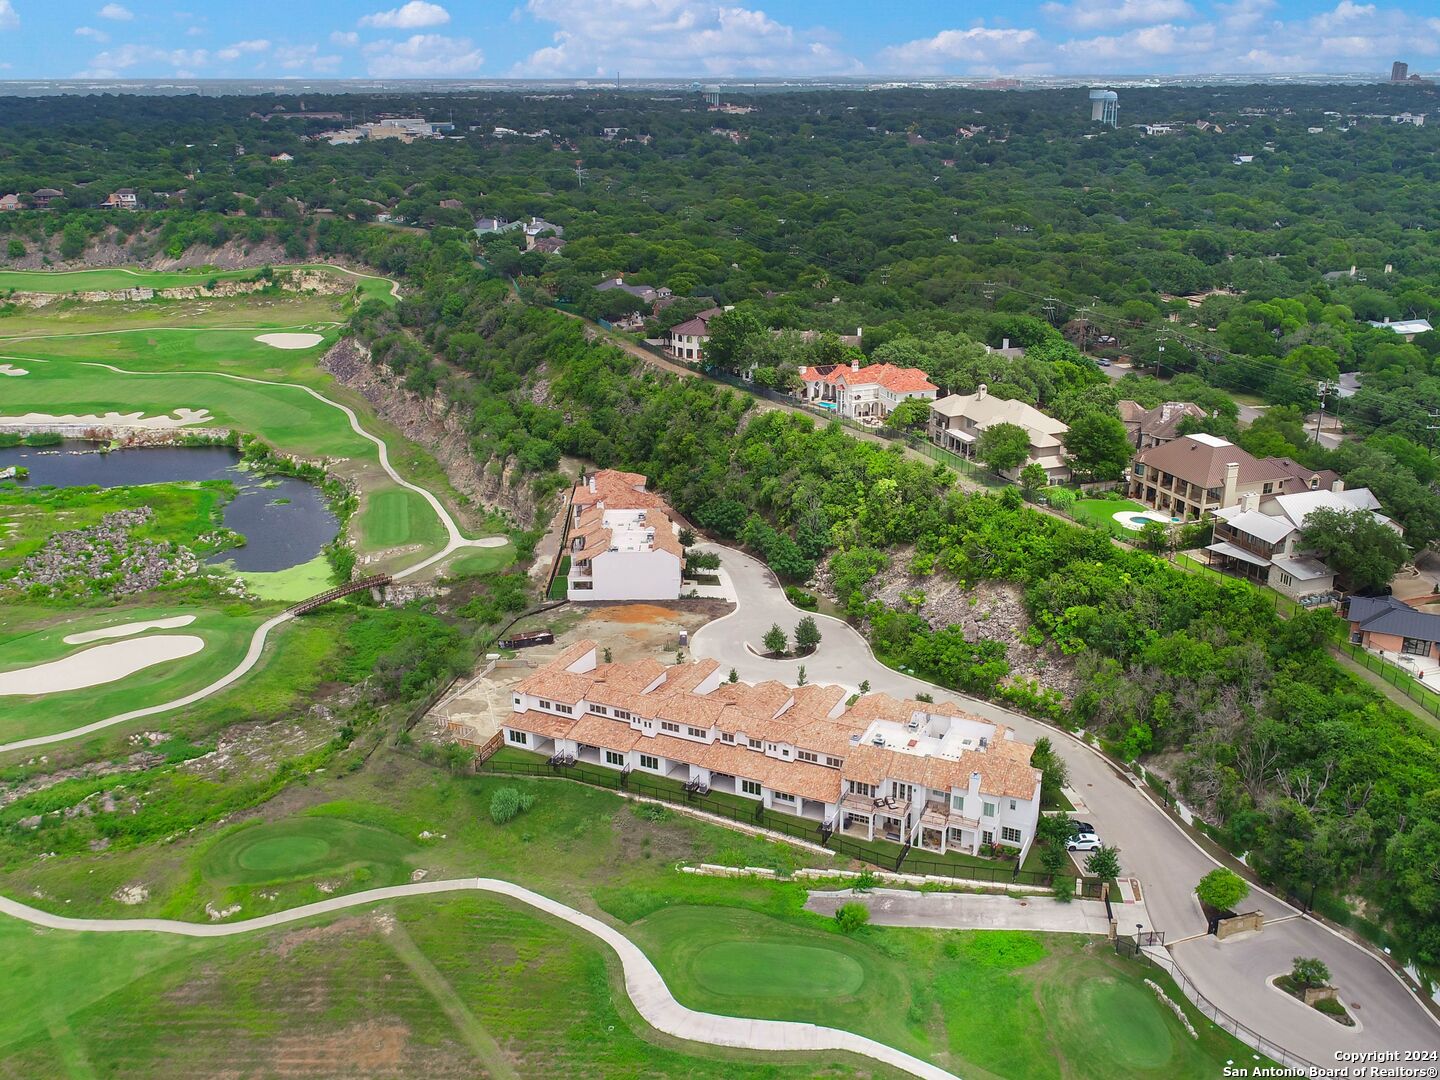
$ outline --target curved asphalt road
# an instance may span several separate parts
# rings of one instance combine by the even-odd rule
[[[639,1015],[655,1029],[675,1037],[701,1043],[762,1051],[842,1051],[867,1057],[928,1080],[957,1080],[952,1074],[932,1064],[881,1043],[849,1032],[803,1023],[727,1017],[688,1009],[674,1000],[657,969],[639,947],[610,925],[526,888],[498,879],[466,878],[393,886],[329,899],[285,911],[233,923],[199,924],[157,919],[78,919],[54,915],[0,896],[0,912],[41,927],[78,932],[154,932],[206,938],[225,937],[277,926],[323,914],[389,899],[475,889],[512,898],[598,937],[620,957],[627,991]]]
[[[816,614],[824,638],[818,650],[803,660],[774,661],[756,655],[764,632],[777,622],[788,634],[806,613],[790,604],[767,566],[741,552],[708,543],[700,548],[719,554],[739,598],[737,609],[691,635],[691,653],[698,658],[713,658],[748,681],[773,679],[793,684],[801,662],[810,683],[832,682],[854,689],[867,678],[872,690],[909,698],[922,691],[953,699],[980,716],[1007,724],[1025,741],[1047,735],[1068,764],[1071,784],[1087,805],[1083,815],[1107,842],[1120,846],[1125,874],[1139,877],[1153,929],[1164,930],[1174,958],[1201,993],[1233,1017],[1294,1054],[1321,1065],[1333,1064],[1336,1051],[1430,1049],[1440,1046],[1440,1023],[1384,964],[1371,953],[1256,887],[1243,907],[1262,910],[1272,922],[1262,933],[1223,943],[1205,935],[1206,923],[1192,890],[1198,879],[1217,865],[1144,792],[1138,782],[1123,778],[1093,749],[1067,733],[1004,708],[903,675],[877,662],[862,636],[842,620]],[[1357,1005],[1361,1028],[1348,1029],[1266,985],[1268,977],[1287,972],[1296,955],[1321,957],[1329,966],[1345,1003]],[[1115,907],[1120,933],[1134,932],[1122,906]]]

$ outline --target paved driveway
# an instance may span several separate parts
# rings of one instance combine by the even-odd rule
[[[923,691],[954,700],[980,716],[1007,724],[1025,741],[1048,735],[1069,766],[1071,786],[1084,800],[1084,816],[1107,842],[1119,846],[1124,873],[1139,878],[1151,928],[1165,931],[1168,942],[1205,932],[1206,923],[1192,890],[1198,879],[1217,865],[1141,791],[1139,782],[1122,775],[1094,751],[1069,734],[990,703],[960,695],[881,666],[860,634],[841,620],[816,615],[823,641],[815,653],[803,660],[810,683],[834,682],[854,690],[867,678],[872,690],[908,697]],[[1289,955],[1318,956],[1331,967],[1346,1002],[1359,1002],[1361,1017],[1385,1014],[1387,1023],[1355,1032],[1324,1033],[1366,1050],[1440,1046],[1440,1025],[1378,959],[1311,920],[1298,920],[1265,931],[1252,942],[1282,942]],[[764,632],[776,622],[789,634],[805,612],[790,605],[774,576],[764,564],[732,549],[706,544],[702,549],[718,552],[736,590],[738,610],[703,627],[692,636],[692,655],[717,659],[724,671],[733,666],[746,681],[772,679],[793,683],[802,660],[774,661],[756,655]],[[1250,947],[1221,949],[1198,960],[1192,977],[1212,1001],[1261,1034],[1299,1054],[1326,1064],[1324,1040],[1265,995],[1274,995],[1264,983],[1274,959],[1253,965]],[[1257,889],[1242,906],[1247,910],[1259,909],[1272,919],[1296,913],[1287,903]],[[1186,969],[1202,950],[1180,946],[1175,957]],[[1123,934],[1138,920],[1121,909],[1117,917]]]
[[[925,893],[901,890],[878,889],[862,895],[849,890],[810,893],[805,906],[807,910],[832,917],[842,904],[859,902],[869,910],[872,925],[953,929],[996,929],[1104,935],[1108,932],[1108,921],[1103,902],[1082,900],[1062,903],[1047,896],[1026,898],[968,893]]]

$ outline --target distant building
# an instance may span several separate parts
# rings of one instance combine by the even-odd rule
[[[1390,118],[1393,123],[1400,124],[1406,124],[1417,127],[1425,125],[1426,114],[1415,114],[1407,111],[1397,115],[1392,115]]]
[[[537,239],[543,233],[551,233],[556,237],[564,238],[564,227],[549,222],[542,218],[532,217],[529,222],[523,225],[523,229],[526,240],[526,249],[528,250],[534,247]]]
[[[1257,458],[1223,438],[1207,434],[1191,434],[1141,450],[1130,468],[1129,497],[1182,520],[1194,520],[1243,502],[1246,496],[1268,497],[1317,490],[1334,484],[1340,477],[1329,470],[1308,470],[1288,458]]]
[[[100,204],[101,208],[109,209],[136,210],[138,206],[138,199],[136,193],[133,189],[126,188],[117,190],[109,195]]]
[[[438,205],[440,209],[455,210],[459,210],[463,209],[464,205],[462,201],[457,199],[445,199],[440,201]]]
[[[58,189],[50,188],[42,188],[32,192],[30,201],[36,209],[48,209],[54,200],[64,198],[64,193]]]
[[[522,227],[522,222],[512,222],[502,216],[489,216],[475,219],[473,230],[475,235],[480,236],[491,234],[508,232]]]
[[[272,163],[287,164],[294,161],[294,157],[286,151],[269,157]]]
[[[0,212],[20,211],[22,205],[18,195],[11,193],[0,197]]]
[[[604,292],[617,290],[624,292],[652,305],[663,299],[671,299],[674,293],[668,288],[663,286],[657,287],[646,285],[627,285],[621,275],[601,281],[594,287],[596,291]]]
[[[714,307],[699,313],[690,319],[670,328],[665,335],[666,349],[674,358],[698,361],[703,360],[703,349],[709,339],[708,326],[711,320],[722,313],[722,308]]]
[[[1388,318],[1382,321],[1369,321],[1368,325],[1378,328],[1388,329],[1404,338],[1407,342],[1412,340],[1415,336],[1432,330],[1432,326],[1426,319],[1413,319],[1392,321]]]
[[[1392,65],[1390,80],[1392,82],[1405,82],[1408,77],[1408,63],[1396,60]]]
[[[542,237],[534,240],[532,249],[546,255],[557,254],[564,248],[566,241],[558,236]]]

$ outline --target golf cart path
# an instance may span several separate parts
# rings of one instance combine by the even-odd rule
[[[392,886],[330,899],[234,923],[201,924],[159,919],[79,919],[51,914],[0,896],[0,912],[37,926],[71,932],[165,933],[198,938],[221,938],[279,926],[318,915],[392,899],[460,891],[479,891],[512,898],[586,932],[608,945],[621,960],[626,990],[638,1013],[649,1025],[670,1036],[699,1043],[761,1051],[847,1052],[860,1055],[928,1080],[956,1080],[954,1074],[880,1042],[846,1031],[805,1023],[730,1017],[691,1010],[675,1000],[655,966],[638,946],[613,927],[589,915],[511,882],[486,878],[463,878]]]
[[[1046,735],[1069,766],[1070,786],[1086,801],[1084,815],[1108,842],[1119,847],[1124,870],[1143,884],[1143,906],[1126,904],[1116,907],[1119,934],[1133,934],[1136,923],[1166,933],[1171,957],[1199,992],[1224,1011],[1297,1056],[1315,1061],[1333,1061],[1335,1051],[1433,1047],[1440,1042],[1440,1023],[1407,983],[1371,950],[1296,909],[1281,898],[1256,885],[1242,907],[1266,914],[1266,930],[1220,943],[1205,934],[1207,923],[1193,892],[1196,881],[1219,864],[1156,803],[1142,781],[1121,774],[1099,751],[1069,732],[1000,706],[901,673],[878,662],[863,636],[845,621],[793,607],[767,565],[731,548],[705,542],[698,550],[719,554],[739,599],[734,611],[702,627],[691,636],[691,654],[697,659],[712,658],[752,683],[773,679],[792,685],[803,662],[809,683],[835,683],[856,691],[862,679],[873,690],[904,698],[926,693],[956,701],[974,714],[1009,726],[1026,742]],[[1361,1004],[1364,1030],[1346,1028],[1297,1002],[1292,1010],[1266,986],[1266,976],[1286,969],[1295,955],[1320,957],[1330,967],[1345,1002]],[[816,650],[803,658],[771,661],[753,650],[773,623],[788,631],[804,616],[814,617],[824,636]]]
[[[248,383],[297,389],[345,414],[353,431],[376,446],[381,467],[396,484],[420,494],[427,502],[445,527],[448,541],[440,551],[394,573],[392,577],[398,581],[439,562],[462,548],[502,547],[508,541],[501,537],[467,539],[437,496],[430,491],[401,477],[391,464],[384,441],[365,430],[353,410],[302,384],[264,380],[227,373],[208,371],[191,371],[184,374],[205,375]],[[256,629],[245,656],[235,668],[207,686],[180,698],[98,720],[74,729],[0,744],[0,753],[50,745],[86,735],[115,725],[191,705],[225,689],[247,674],[260,660],[266,640],[272,630],[296,616],[286,612],[270,618]],[[126,375],[166,378],[174,372],[137,372],[98,362],[79,362]]]

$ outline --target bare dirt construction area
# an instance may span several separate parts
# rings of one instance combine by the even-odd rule
[[[523,650],[512,659],[500,659],[488,674],[477,674],[456,693],[438,703],[427,718],[426,731],[433,740],[448,741],[458,738],[482,743],[496,733],[503,718],[511,712],[511,688],[577,640],[593,639],[611,662],[621,663],[651,657],[667,664],[676,662],[681,630],[690,633],[731,611],[734,606],[718,600],[682,600],[671,603],[633,602],[610,604],[572,604],[520,621],[511,632],[549,628],[555,635],[555,644]]]

